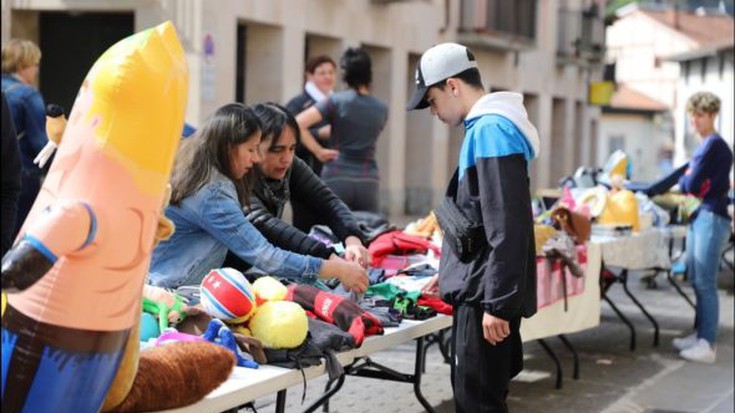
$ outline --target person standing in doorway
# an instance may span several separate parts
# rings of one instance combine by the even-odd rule
[[[316,103],[324,100],[330,96],[333,92],[335,81],[336,64],[332,58],[326,55],[318,55],[307,60],[305,76],[306,81],[303,92],[293,98],[286,104],[286,108],[294,117],[311,107]],[[293,226],[302,231],[308,233],[312,226],[319,223],[317,218],[309,208],[298,200],[291,200],[293,212]],[[296,149],[296,155],[308,165],[317,176],[321,176],[322,163],[305,147],[299,142]],[[328,122],[323,120],[310,127],[311,135],[316,138],[318,144],[322,147],[328,147],[331,128]]]
[[[715,344],[717,336],[719,312],[719,302],[717,292],[717,279],[720,256],[730,234],[730,218],[727,211],[728,203],[729,175],[732,167],[733,153],[725,141],[715,129],[714,125],[720,109],[720,98],[709,92],[700,92],[690,96],[686,107],[693,131],[700,137],[701,142],[695,151],[684,176],[679,179],[679,187],[682,192],[690,194],[703,200],[700,206],[691,216],[686,239],[686,265],[688,277],[694,288],[696,297],[696,305],[695,332],[686,337],[674,339],[673,344],[680,352],[681,357],[688,360],[706,363],[714,363],[716,358]]]
[[[375,155],[377,140],[387,121],[388,109],[384,103],[370,94],[370,86],[372,82],[372,66],[370,56],[363,48],[348,48],[339,61],[345,83],[350,87],[346,90],[335,93],[295,117],[301,130],[302,143],[316,158],[325,163],[321,177],[330,189],[353,211],[366,211],[377,213],[379,209],[379,174]],[[328,122],[331,127],[330,143],[331,149],[322,148],[308,129],[322,121]]]
[[[528,119],[521,94],[508,92],[485,94],[475,57],[467,47],[454,43],[443,43],[428,49],[421,57],[416,68],[416,90],[407,106],[408,110],[427,108],[444,123],[465,128],[457,170],[449,186],[448,195],[459,213],[484,230],[479,243],[469,254],[456,248],[445,237],[442,247],[439,274],[427,290],[437,289],[443,301],[454,305],[452,340],[453,361],[451,375],[456,411],[462,413],[508,412],[506,400],[510,380],[523,369],[522,343],[519,330],[522,317],[531,317],[537,310],[535,249],[528,163],[539,153],[539,135]],[[437,215],[441,223],[442,219],[437,208]]]
[[[21,176],[21,190],[15,224],[15,233],[17,234],[32,206],[40,189],[42,170],[33,162],[35,158],[48,142],[47,134],[45,130],[46,120],[46,109],[42,96],[33,85],[38,75],[41,56],[40,48],[30,40],[12,39],[2,47],[2,90],[8,103],[18,139],[22,167]]]

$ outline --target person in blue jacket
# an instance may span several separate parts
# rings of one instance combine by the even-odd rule
[[[169,239],[161,241],[153,250],[148,283],[159,287],[175,289],[182,286],[199,285],[208,272],[222,266],[228,250],[250,265],[270,274],[285,277],[300,283],[314,284],[318,278],[337,277],[346,289],[361,293],[367,288],[368,278],[366,270],[357,264],[335,256],[325,259],[311,256],[295,254],[273,246],[246,218],[242,210],[249,201],[252,181],[251,171],[260,160],[259,147],[263,125],[252,109],[238,103],[231,103],[218,108],[193,135],[182,142],[172,171],[170,204],[165,210],[166,217],[174,223],[175,230]]]
[[[465,46],[454,43],[443,43],[429,49],[420,57],[416,72],[416,90],[407,106],[409,110],[427,108],[442,121],[453,126],[465,126],[465,136],[461,146],[457,172],[452,180],[449,193],[460,212],[475,224],[481,224],[485,234],[481,246],[468,256],[452,249],[449,242],[443,241],[438,279],[438,291],[444,301],[454,305],[451,348],[454,354],[451,374],[456,412],[507,412],[508,381],[523,369],[522,343],[519,330],[522,317],[531,317],[537,310],[535,249],[528,163],[540,153],[538,133],[527,117],[521,94],[508,92],[485,94],[475,57]]]
[[[0,176],[2,180],[0,195],[1,212],[0,241],[0,257],[4,256],[6,251],[11,247],[15,233],[15,223],[17,211],[17,207],[21,184],[21,172],[20,159],[17,139],[10,113],[5,97],[3,92],[2,97],[2,167]]]
[[[38,74],[41,55],[40,50],[36,44],[29,40],[11,39],[2,48],[2,90],[8,103],[17,136],[21,160],[21,190],[15,223],[15,234],[19,231],[40,190],[42,170],[34,163],[34,159],[48,142],[45,126],[46,122],[46,109],[43,98],[39,92],[33,85]]]
[[[701,142],[695,151],[689,164],[689,168],[679,180],[679,187],[682,192],[694,195],[702,200],[700,207],[692,215],[686,238],[686,264],[688,277],[694,288],[696,297],[696,313],[695,332],[686,337],[674,339],[673,344],[680,352],[681,357],[688,360],[706,363],[714,363],[716,356],[715,344],[717,336],[719,309],[717,290],[717,278],[720,255],[730,234],[730,218],[727,211],[728,203],[727,193],[730,186],[729,177],[733,160],[733,154],[727,143],[715,130],[714,123],[721,107],[720,98],[709,92],[698,92],[690,97],[686,106],[692,128],[701,138]]]

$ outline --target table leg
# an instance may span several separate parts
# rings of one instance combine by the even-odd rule
[[[334,380],[330,379],[326,382],[324,393],[327,393],[330,389],[334,382]],[[322,411],[325,413],[328,413],[329,411],[329,400],[328,400],[324,403]]]
[[[285,411],[286,397],[287,390],[285,389],[277,392],[276,405],[276,410],[275,408],[276,413],[284,413]]]
[[[436,413],[434,408],[425,398],[421,390],[421,380],[425,358],[425,348],[424,337],[420,337],[416,339],[416,350],[414,370],[414,374],[405,374],[397,371],[373,361],[368,357],[364,358],[362,363],[357,363],[348,369],[346,369],[347,374],[356,376],[401,382],[406,383],[412,383],[416,397],[425,410],[430,413]]]
[[[548,345],[543,339],[537,339],[538,342],[546,352],[552,359],[555,364],[556,368],[556,386],[555,384],[556,389],[561,389],[563,384],[562,370],[560,362],[556,354]]]
[[[451,329],[444,329],[439,332],[440,336],[439,348],[446,364],[450,364],[452,362],[451,351],[451,337],[445,337],[445,332]]]
[[[303,413],[311,413],[317,410],[321,406],[327,402],[328,402],[331,397],[339,391],[344,383],[346,374],[342,374],[337,380],[337,382],[335,386],[324,393],[319,398],[303,411]]]
[[[429,335],[425,336],[424,357],[424,364],[422,367],[422,372],[425,372],[425,364],[426,354],[431,345],[438,344],[439,349],[444,360],[448,364],[452,361],[449,353],[450,339],[445,337],[445,333],[450,329],[443,329]]]
[[[627,284],[628,269],[623,269],[620,275],[620,279],[625,293],[636,305],[642,312],[646,318],[648,318],[654,327],[654,338],[653,345],[658,347],[659,343],[659,327],[657,322],[655,319],[636,298],[629,290]]]
[[[558,337],[569,351],[573,354],[573,379],[575,380],[579,379],[579,359],[576,350],[571,343],[563,334],[559,334]]]
[[[423,396],[420,385],[421,385],[422,368],[425,362],[424,341],[423,336],[416,339],[417,343],[413,385],[415,394],[417,398],[427,412],[435,413],[434,409]]]
[[[630,339],[630,350],[635,352],[636,344],[636,333],[635,328],[628,318],[621,312],[613,302],[607,295],[607,294],[603,292],[602,297],[610,306],[619,318],[626,324],[629,329],[631,334]]]
[[[695,305],[684,291],[683,291],[674,278],[670,270],[667,273],[667,278],[670,284],[674,287],[678,294],[682,296],[693,309],[697,309]]]

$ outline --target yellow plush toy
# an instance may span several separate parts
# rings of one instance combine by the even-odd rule
[[[613,187],[610,195],[598,220],[599,223],[613,225],[631,225],[634,232],[638,232],[640,228],[639,217],[638,202],[633,192],[628,190],[623,189],[622,184],[623,180],[622,175],[613,175],[612,178]]]
[[[304,309],[295,302],[287,301],[269,301],[260,306],[255,314],[249,322],[249,327],[254,337],[261,341],[264,346],[275,349],[288,348],[295,348],[302,344],[306,338],[308,330],[308,320]]]
[[[256,280],[253,284],[253,290],[255,294],[257,306],[260,306],[267,301],[282,301],[286,297],[288,290],[283,284],[274,278],[269,276],[265,276]]]

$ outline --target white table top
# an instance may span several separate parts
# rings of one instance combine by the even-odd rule
[[[625,268],[629,270],[639,270],[657,267],[664,268],[670,268],[671,264],[669,253],[669,232],[661,228],[650,228],[644,231],[625,236],[614,237],[606,236],[592,236],[591,243],[601,245],[602,258],[606,266],[611,266]]]
[[[161,413],[218,413],[260,398],[301,383],[303,379],[301,371],[294,369],[289,369],[267,365],[263,365],[256,369],[235,367],[229,379],[199,402],[181,408],[166,410]],[[416,338],[450,327],[452,323],[452,316],[438,315],[424,321],[404,320],[399,327],[386,328],[383,336],[370,336],[366,338],[361,347],[337,354],[338,359],[342,365],[350,364],[356,359],[383,350],[393,347]],[[303,370],[308,381],[325,373],[325,367],[323,362],[320,366],[313,366]]]

